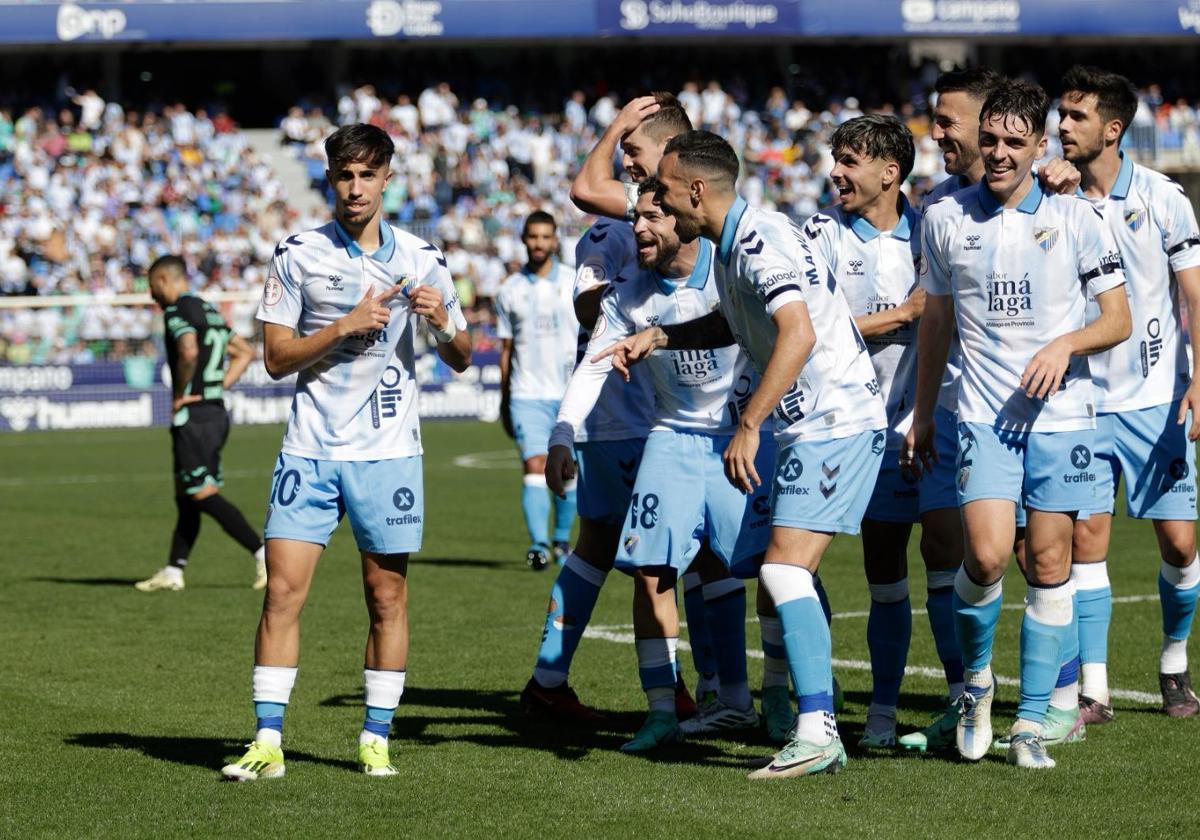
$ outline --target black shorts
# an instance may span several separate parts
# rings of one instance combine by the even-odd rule
[[[181,426],[171,427],[174,472],[177,484],[177,491],[191,495],[209,486],[221,487],[224,483],[219,453],[228,436],[230,425],[228,414],[222,405],[219,411],[205,412],[199,417],[195,416],[201,412],[192,411],[188,422]]]

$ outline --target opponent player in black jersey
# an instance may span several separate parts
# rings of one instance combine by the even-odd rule
[[[147,579],[134,584],[140,592],[184,589],[183,571],[200,528],[201,511],[214,517],[224,530],[254,556],[256,564],[255,590],[266,586],[265,556],[261,536],[251,527],[238,509],[218,493],[223,484],[220,451],[228,435],[230,422],[222,394],[241,377],[253,357],[252,345],[232,331],[219,312],[189,290],[185,264],[178,256],[162,256],[152,264],[148,273],[151,295],[164,312],[164,340],[172,382],[172,438],[175,497],[178,514],[167,565]]]

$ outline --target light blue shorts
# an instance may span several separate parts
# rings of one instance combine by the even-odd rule
[[[1140,410],[1098,414],[1096,441],[1096,471],[1099,477],[1095,513],[1111,513],[1115,511],[1116,484],[1123,476],[1128,515],[1135,518],[1180,521],[1191,521],[1197,519],[1196,463],[1194,445],[1187,440],[1186,433],[1191,417],[1182,426],[1175,424],[1180,402],[1169,403]]]
[[[559,400],[512,399],[509,406],[512,425],[520,455],[523,461],[548,453],[548,442],[554,427],[559,406]]]
[[[886,443],[886,433],[881,429],[832,440],[808,442],[800,441],[778,450],[771,502],[772,525],[822,532],[858,533],[878,476]]]
[[[423,513],[423,481],[421,456],[372,461],[339,461],[311,459],[280,453],[274,471],[264,531],[264,539],[289,539],[325,545],[343,516],[348,516],[359,550],[385,554],[415,553],[422,545]]]
[[[885,450],[876,482],[864,518],[877,521],[901,523],[914,523],[918,521],[918,511],[920,486],[920,479],[907,469],[902,469],[899,463],[900,454],[899,450]]]
[[[577,493],[577,512],[580,517],[612,525],[621,525],[627,513],[645,442],[643,438],[623,440],[579,443],[575,445],[578,468]]]
[[[918,484],[919,496],[918,508],[920,515],[933,510],[958,507],[958,496],[956,486],[956,469],[958,446],[958,415],[938,405],[934,411],[935,433],[934,445],[937,459],[930,470],[924,470]]]
[[[746,495],[732,485],[725,476],[722,456],[732,437],[672,431],[654,431],[647,440],[616,557],[616,566],[625,571],[641,567],[670,566],[680,573],[686,571],[704,540],[735,576],[748,578],[757,575],[757,558],[766,550],[770,532],[769,484],[765,481],[754,494]],[[769,476],[776,456],[773,434],[763,433],[754,465],[761,477]]]
[[[1093,508],[1099,477],[1094,455],[1096,433],[1093,429],[1059,432],[1030,432],[999,429],[984,423],[964,422],[959,424],[959,448],[957,464],[957,485],[960,505],[983,499],[1003,499],[1037,510],[1054,512],[1087,512]]]

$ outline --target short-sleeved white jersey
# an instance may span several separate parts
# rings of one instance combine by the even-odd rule
[[[1132,316],[1132,333],[1129,340],[1089,359],[1095,386],[1098,412],[1115,412],[1140,409],[1171,402],[1182,396],[1191,379],[1179,310],[1178,289],[1169,272],[1200,266],[1200,234],[1191,204],[1178,184],[1160,173],[1134,163],[1122,154],[1122,164],[1116,181],[1108,196],[1090,202],[1102,212],[1121,254],[1127,282],[1126,289]],[[1099,313],[1093,297],[1090,301],[1089,320]]]
[[[800,440],[812,441],[844,438],[864,431],[885,429],[887,421],[879,387],[865,344],[856,327],[847,302],[827,264],[809,248],[803,230],[781,213],[751,208],[739,196],[730,208],[723,223],[714,272],[724,315],[734,335],[760,376],[766,368],[779,334],[772,315],[791,302],[806,303],[817,341],[797,380],[775,409],[777,439],[785,445]]]
[[[962,350],[962,376],[958,412],[960,421],[985,423],[1023,431],[1070,431],[1094,427],[1094,395],[1086,357],[1072,357],[1060,390],[1045,401],[1028,399],[1019,385],[1022,374],[1033,356],[1052,339],[1085,326],[1086,298],[1120,286],[1125,281],[1116,247],[1098,212],[1075,196],[1045,195],[1035,178],[1028,193],[1017,208],[1004,209],[984,184],[956,193],[932,206],[925,214],[922,285],[930,294],[952,294]]]
[[[902,213],[895,229],[881,232],[862,216],[844,212],[837,206],[829,207],[810,217],[803,227],[811,249],[829,266],[855,317],[859,318],[899,307],[918,286],[917,267],[920,257],[920,216],[901,195]],[[915,385],[917,321],[883,334],[864,338],[886,408],[889,432],[887,446],[891,450],[900,449],[911,424]]]
[[[656,409],[654,429],[679,429],[703,431],[715,434],[734,434],[741,412],[757,384],[757,378],[737,344],[722,348],[702,350],[660,350],[651,355],[644,363],[653,385]],[[666,279],[653,269],[627,268],[606,291],[601,303],[601,313],[586,353],[589,359],[624,338],[652,326],[685,323],[705,316],[719,308],[719,296],[712,276],[713,248],[710,242],[701,239],[699,254],[693,271],[688,278]]]
[[[509,380],[509,395],[515,399],[560,400],[575,361],[579,325],[574,312],[572,293],[574,279],[572,270],[555,260],[544,278],[526,269],[512,275],[502,284],[496,299],[497,338],[512,340]]]
[[[944,409],[953,413],[957,413],[958,395],[961,378],[961,351],[957,328],[955,328],[947,358],[946,366],[938,396],[938,405]],[[939,183],[922,198],[921,212],[925,213],[935,203],[960,190],[969,188],[971,184],[963,176],[951,175]]]
[[[627,383],[615,376],[609,378],[596,404],[583,423],[576,428],[576,442],[592,442],[646,438],[653,422],[654,408],[653,387],[645,370],[636,365],[631,372],[631,381]],[[637,248],[631,223],[601,218],[580,239],[576,247],[576,272],[574,297],[612,282],[624,268],[637,266]],[[577,359],[581,360],[590,336],[585,330],[579,330]]]
[[[282,447],[284,453],[310,458],[341,461],[372,460],[411,456],[422,453],[417,409],[418,389],[414,367],[413,331],[419,316],[412,313],[407,295],[399,295],[387,302],[392,314],[387,328],[347,337],[319,361],[300,372]],[[467,327],[445,260],[435,247],[384,222],[380,229],[381,247],[372,254],[365,254],[336,221],[286,238],[277,245],[256,318],[295,329],[301,337],[315,333],[350,312],[367,293],[379,294],[398,282],[410,289],[427,284],[441,291],[448,314],[460,331]]]

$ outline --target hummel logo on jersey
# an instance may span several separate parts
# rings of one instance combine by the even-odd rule
[[[1057,228],[1040,228],[1034,230],[1034,238],[1039,247],[1047,254],[1051,252],[1057,243],[1059,238],[1059,232]]]
[[[860,276],[864,274],[862,270],[864,262],[861,260],[852,260],[848,262],[850,276],[851,275]]]
[[[444,268],[447,267],[447,263],[444,257],[436,247],[432,245],[426,245],[420,250],[434,252],[436,260],[440,266]]]
[[[965,246],[965,250],[981,250],[982,246],[979,244],[981,236],[977,234],[970,234],[965,237],[966,244]]]
[[[659,315],[655,314],[652,314],[645,317],[647,326],[656,326],[660,324],[661,319]]]
[[[757,233],[753,230],[740,240],[740,244],[747,245],[746,249],[746,253],[753,255],[759,254],[763,249],[764,243]]]
[[[302,244],[301,241],[297,235],[292,235],[285,240],[286,243],[292,245],[298,245]],[[279,256],[288,250],[285,245],[279,245],[275,250],[275,256]]]
[[[341,291],[344,289],[343,282],[343,276],[334,274],[328,276],[329,283],[326,288],[330,291]]]
[[[1146,211],[1143,209],[1134,209],[1127,212],[1124,217],[1124,221],[1131,231],[1137,232],[1143,225],[1146,219]]]
[[[602,232],[593,232],[589,234],[589,239],[594,243],[598,243],[604,240],[608,235],[607,230]]]

